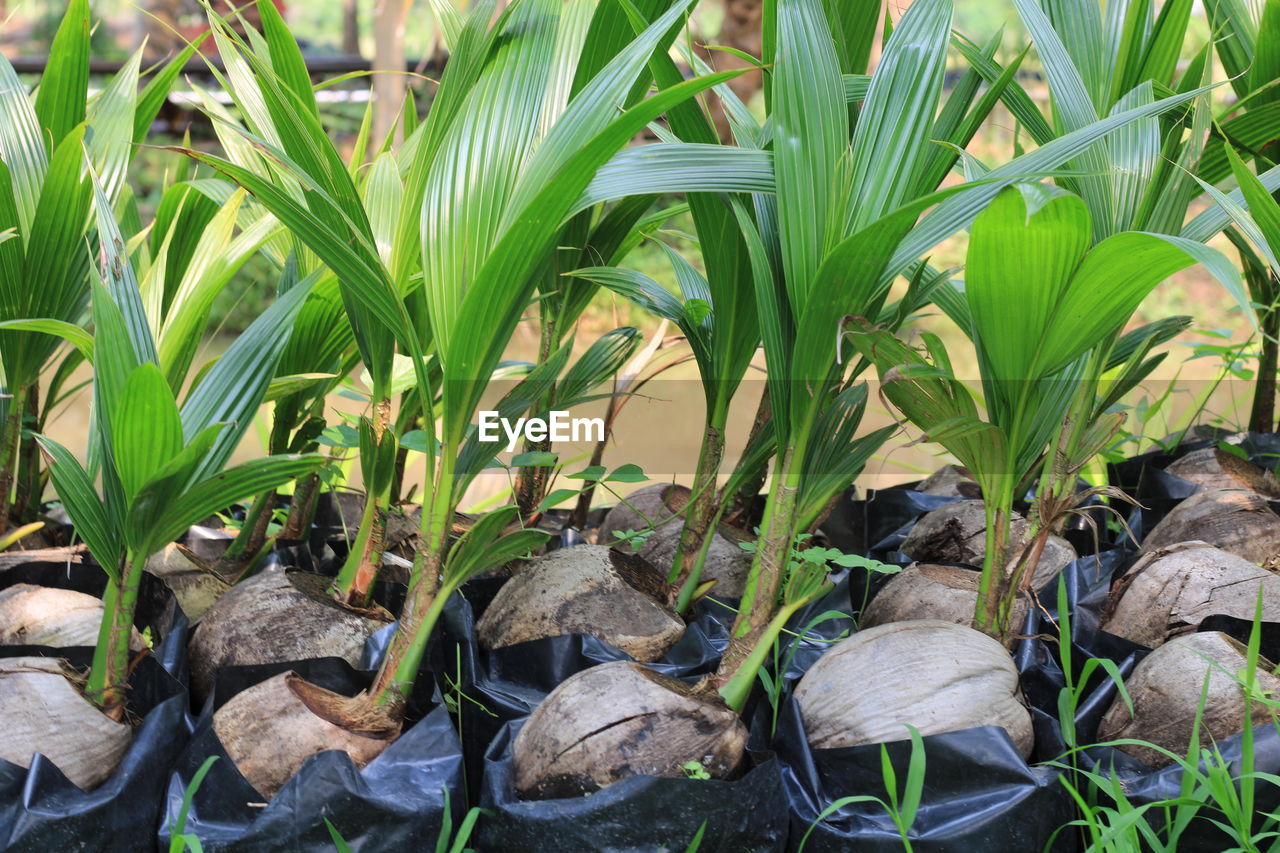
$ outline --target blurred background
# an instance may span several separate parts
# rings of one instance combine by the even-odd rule
[[[407,92],[420,113],[426,112],[446,57],[431,10],[432,0],[274,0],[301,44],[315,82],[327,84],[317,93],[333,138],[350,145],[367,110],[371,109],[375,140],[390,132]],[[1253,362],[1249,324],[1207,274],[1195,267],[1159,287],[1134,320],[1138,323],[1180,313],[1196,317],[1193,333],[1170,345],[1170,356],[1132,400],[1128,426],[1113,454],[1128,455],[1195,422],[1235,429],[1247,421]],[[665,372],[624,408],[606,462],[636,462],[654,479],[691,480],[699,439],[702,397],[692,365],[684,364]],[[139,46],[146,44],[144,66],[165,59],[207,30],[206,10],[199,0],[92,0],[98,24],[93,35],[95,75],[109,75]],[[701,0],[690,23],[691,38],[705,59],[719,70],[745,65],[719,45],[759,56],[761,0]],[[188,141],[196,147],[216,147],[211,126],[194,106],[202,94],[230,102],[218,89],[211,67],[220,67],[211,40],[189,64],[152,130],[152,146]],[[59,0],[0,0],[0,51],[33,86],[65,4]],[[275,273],[258,258],[219,297],[201,362],[213,357],[266,306],[274,287]],[[1002,32],[1000,60],[1008,60],[1024,49],[1027,40],[1010,0],[958,0],[954,29],[981,43]],[[912,443],[909,433],[889,442],[858,482],[864,488],[917,480],[946,461],[933,445]],[[635,325],[649,337],[660,332],[655,320],[608,294],[599,296],[577,330],[580,348],[616,326]],[[148,147],[133,160],[131,184],[146,223],[178,154]],[[1000,107],[969,149],[987,164],[999,164],[1033,144]],[[938,312],[921,317],[916,327],[941,334],[962,377],[976,376],[971,348],[961,332]],[[763,386],[758,372],[738,396],[728,441],[730,465],[748,432]],[[646,242],[626,262],[674,288],[674,277],[658,245]],[[700,260],[690,221],[673,220],[655,235],[697,264]],[[73,400],[56,426],[75,445],[86,426],[87,404]],[[1047,110],[1047,96],[1034,52],[1021,65],[1021,85]],[[763,113],[759,72],[736,77],[732,85],[754,110]],[[931,260],[942,267],[962,266],[966,243],[961,235],[938,247]],[[537,330],[523,323],[511,345],[510,358],[530,360],[536,354]],[[1184,45],[1188,57],[1211,37],[1199,3]],[[471,497],[479,502],[499,496],[507,486],[504,474],[481,477]],[[333,422],[363,406],[357,394],[335,395]],[[889,413],[874,396],[868,429],[891,421]],[[245,457],[260,453],[266,425],[246,438]],[[587,456],[589,447],[563,447],[562,460]],[[228,0],[209,0],[219,14],[234,11]],[[889,4],[888,13],[895,21],[910,1]],[[245,24],[257,24],[252,5],[239,11]],[[1234,258],[1234,250],[1222,239],[1215,245]],[[603,402],[580,413],[599,415]],[[953,57],[955,77],[963,70],[958,57]],[[1221,87],[1219,98],[1230,99],[1230,87]],[[679,342],[668,349],[678,359]]]

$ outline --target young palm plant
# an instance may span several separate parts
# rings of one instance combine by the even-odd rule
[[[1006,190],[974,221],[969,245],[965,289],[972,338],[977,349],[985,421],[970,391],[952,373],[948,356],[936,336],[925,336],[928,359],[863,318],[853,318],[850,342],[879,369],[884,395],[932,440],[941,443],[971,471],[984,492],[986,517],[986,544],[974,626],[1002,640],[1012,629],[1013,601],[1028,587],[1043,539],[1037,536],[1010,568],[1012,503],[1048,454],[1052,477],[1070,481],[1110,441],[1124,414],[1096,412],[1095,389],[1122,327],[1147,294],[1166,277],[1199,261],[1220,270],[1227,264],[1219,253],[1196,242],[1169,235],[1125,231],[1092,245],[1095,226],[1083,200],[1063,190],[1043,184],[1021,184]]]
[[[372,688],[355,699],[332,697],[311,702],[350,735],[342,744],[362,761],[397,734],[433,628],[448,596],[472,575],[530,552],[546,538],[536,531],[505,532],[518,516],[515,506],[487,514],[451,544],[455,509],[468,483],[492,458],[493,452],[464,454],[478,405],[576,202],[602,164],[657,116],[729,75],[685,81],[633,103],[632,93],[650,58],[665,47],[691,1],[676,2],[637,38],[620,44],[612,31],[586,38],[595,4],[520,0],[494,17],[495,2],[485,0],[464,15],[445,12],[444,25],[454,49],[428,117],[405,142],[400,161],[407,170],[399,205],[375,208],[392,222],[389,260],[379,253],[371,221],[310,107],[310,85],[301,74],[296,44],[280,28],[266,27],[266,52],[243,54],[275,135],[244,137],[271,166],[269,177],[224,158],[189,151],[242,186],[293,231],[295,238],[336,274],[349,310],[356,305],[404,350],[416,376],[429,434],[421,541],[400,622]],[[293,729],[272,744],[274,762],[291,774],[306,756],[290,752],[299,734]],[[436,404],[424,355],[429,350],[440,365],[441,398]],[[265,690],[234,697],[219,714],[264,695]],[[573,83],[587,57],[598,71]],[[252,780],[267,794],[275,790],[271,780]],[[275,719],[271,708],[253,712],[257,719]],[[271,3],[260,3],[265,23],[273,13]],[[298,688],[314,699],[319,688]],[[315,727],[330,725],[312,714]]]
[[[0,361],[5,375],[0,400],[0,533],[13,521],[29,523],[38,511],[43,482],[35,443],[26,438],[45,421],[45,413],[60,400],[61,391],[80,356],[74,351],[48,378],[41,401],[41,381],[58,351],[59,340],[43,333],[62,326],[77,327],[83,322],[89,294],[89,254],[84,251],[92,192],[84,174],[85,152],[112,204],[120,197],[125,171],[135,148],[153,121],[190,50],[174,58],[139,91],[141,51],[136,52],[93,98],[88,95],[90,12],[88,0],[72,0],[51,44],[46,72],[34,97],[30,96],[7,60],[0,56],[0,232],[11,236],[0,245]]]
[[[52,482],[77,532],[107,576],[102,624],[82,693],[98,710],[91,714],[78,703],[46,716],[47,738],[83,742],[87,732],[99,731],[98,712],[118,724],[113,731],[126,737],[125,715],[135,610],[145,561],[195,522],[225,507],[227,503],[309,473],[327,461],[322,457],[295,455],[263,458],[228,467],[227,462],[260,405],[306,289],[301,287],[281,298],[244,333],[190,391],[180,406],[161,369],[156,343],[142,306],[138,285],[104,192],[95,184],[98,240],[101,250],[100,279],[92,285],[91,310],[94,336],[50,323],[46,328],[66,336],[94,366],[92,427],[87,468],[68,449],[45,435],[36,438],[49,464]],[[98,743],[85,749],[83,761],[101,761]],[[112,770],[95,769],[100,779]],[[79,779],[79,766],[69,773]],[[101,495],[93,482],[101,480]]]

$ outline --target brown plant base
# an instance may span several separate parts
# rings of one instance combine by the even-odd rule
[[[986,523],[983,502],[979,500],[963,500],[947,504],[926,514],[917,521],[898,550],[915,560],[927,563],[961,563],[977,567],[982,565],[985,552]],[[1049,536],[1032,579],[1032,587],[1036,589],[1049,582],[1069,563],[1077,558],[1074,548],[1063,537]],[[1029,523],[1015,512],[1011,526],[1014,541],[1010,550],[1009,567],[1016,563],[1025,544]]]
[[[46,756],[75,784],[85,791],[93,790],[112,775],[131,742],[132,728],[128,724],[112,720],[82,695],[79,679],[58,660],[44,657],[0,658],[0,720],[0,758],[27,768],[36,752]]]
[[[389,613],[345,608],[327,594],[330,577],[270,568],[236,585],[207,612],[190,642],[192,691],[200,702],[212,688],[214,674],[218,667],[291,661],[319,657],[340,657],[357,666],[367,637],[391,621]]]
[[[1123,698],[1118,696],[1100,722],[1097,740],[1138,739],[1167,749],[1178,755],[1186,754],[1205,679],[1208,672],[1208,692],[1201,721],[1201,743],[1220,741],[1244,729],[1244,695],[1234,675],[1243,671],[1246,664],[1245,649],[1233,639],[1215,631],[1177,637],[1156,649],[1139,663],[1125,684],[1134,706],[1132,717]],[[1152,767],[1162,767],[1173,763],[1169,757],[1147,746],[1123,745],[1119,748]],[[1280,689],[1280,679],[1270,673],[1274,666],[1260,658],[1256,674],[1258,689],[1273,694]],[[1257,725],[1272,719],[1272,713],[1264,703],[1254,701],[1251,720]]]
[[[1202,542],[1190,541],[1152,550],[1138,559],[1117,584],[1102,627],[1105,631],[1153,648],[1176,636],[1192,632],[1208,615],[1221,614],[1253,620],[1259,589],[1263,595],[1263,620],[1280,622],[1280,577],[1244,559]]]
[[[274,796],[311,756],[327,750],[345,751],[356,766],[362,768],[384,751],[400,733],[399,725],[380,715],[364,696],[345,697],[308,683],[295,673],[289,672],[272,677],[234,696],[213,715],[214,730],[239,771],[256,790],[268,799]]]
[[[960,567],[921,563],[913,563],[888,582],[875,596],[859,620],[859,630],[890,623],[924,619],[942,621],[973,628],[980,576],[978,572]],[[1025,621],[1029,604],[1021,597],[1014,605],[1013,632],[1008,641],[1009,646],[1017,642],[1017,633]]]
[[[1206,490],[1237,489],[1248,489],[1269,498],[1280,498],[1280,484],[1273,473],[1233,454],[1216,448],[1203,448],[1181,457],[1165,468],[1165,472],[1194,483]]]
[[[1005,729],[1024,758],[1030,754],[1034,741],[1031,716],[1024,705],[1018,689],[1018,672],[1007,650],[991,637],[969,628],[935,619],[890,623],[859,632],[828,650],[801,680],[795,694],[811,747],[822,749],[904,740],[909,736],[905,724],[914,725],[923,736],[981,726],[999,726]]]
[[[1162,519],[1142,542],[1143,551],[1149,552],[1183,542],[1199,540],[1254,563],[1263,563],[1280,553],[1280,518],[1270,508],[1266,499],[1251,490],[1232,489],[1199,492],[1182,501]]]
[[[666,607],[666,579],[641,558],[602,546],[582,546],[557,550],[534,560],[504,584],[476,626],[481,644],[490,649],[571,633],[588,633],[643,661],[657,660],[681,637],[685,623]]]
[[[517,793],[528,800],[586,795],[627,777],[641,775],[683,777],[687,763],[695,760],[713,778],[727,778],[742,764],[748,732],[738,716],[713,693],[701,693],[683,682],[653,672],[639,663],[621,661],[593,667],[569,678],[548,695],[529,718],[513,743]]]
[[[0,645],[34,645],[58,648],[96,645],[105,606],[100,598],[77,591],[27,584],[16,584],[0,591]],[[142,637],[135,629],[131,632],[130,649],[137,650],[144,648]]]

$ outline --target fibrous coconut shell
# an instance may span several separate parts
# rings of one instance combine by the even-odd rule
[[[1244,730],[1244,694],[1235,676],[1246,667],[1245,649],[1233,639],[1219,632],[1202,632],[1175,638],[1159,647],[1141,661],[1124,684],[1133,703],[1132,716],[1122,696],[1117,697],[1099,725],[1098,740],[1135,739],[1159,746],[1181,755],[1186,755],[1207,672],[1210,681],[1201,721],[1201,743],[1223,740]],[[1119,745],[1120,749],[1155,768],[1173,763],[1171,759],[1149,746]],[[1256,674],[1258,688],[1273,695],[1280,689],[1280,679],[1270,673],[1273,665],[1260,659]],[[1263,701],[1251,704],[1254,725],[1272,720],[1272,712]]]
[[[1201,491],[1183,500],[1163,518],[1142,542],[1142,549],[1147,552],[1188,541],[1202,541],[1252,562],[1261,564],[1280,554],[1280,516],[1271,510],[1266,499],[1254,492],[1240,489]]]
[[[686,683],[658,674],[630,660],[594,666],[567,679],[545,698],[519,732],[513,746],[516,789],[523,798],[538,799],[584,795],[628,777],[640,775],[682,777],[687,764],[693,760],[714,779],[729,776],[743,760],[748,731],[739,718],[716,694],[698,694]]]
[[[1179,543],[1147,552],[1127,571],[1113,592],[1113,600],[1102,627],[1105,631],[1153,648],[1176,636],[1191,632],[1208,616],[1218,614],[1253,620],[1259,589],[1263,596],[1263,620],[1280,622],[1280,577],[1242,558],[1201,541]]]
[[[231,584],[194,560],[191,554],[176,543],[170,543],[161,551],[148,558],[146,570],[160,579],[173,593],[183,611],[193,622],[201,620],[211,607],[231,589]]]
[[[213,728],[239,771],[259,793],[270,800],[311,756],[327,750],[344,750],[358,768],[362,768],[384,751],[398,734],[398,728],[384,720],[369,716],[361,707],[361,699],[344,697],[308,683],[295,673],[287,671],[261,682],[232,697],[214,714]],[[352,725],[364,728],[365,733],[353,732]],[[376,721],[373,727],[367,725],[370,720]]]
[[[963,567],[922,563],[913,563],[890,580],[873,598],[859,620],[859,627],[864,630],[882,624],[923,619],[944,621],[972,628],[977,604],[980,575],[977,571]],[[1025,622],[1028,606],[1026,601],[1021,598],[1014,605],[1013,625],[1016,629]],[[1010,636],[1009,644],[1017,641],[1017,636]]]
[[[53,762],[68,779],[85,791],[93,790],[112,775],[131,742],[132,730],[129,725],[108,718],[82,694],[61,661],[42,657],[15,657],[0,660],[0,759],[28,768],[35,753],[40,753]]]
[[[829,649],[802,678],[795,693],[810,744],[817,750],[903,740],[908,737],[907,723],[926,735],[984,726],[999,726],[1005,729],[1024,758],[1030,754],[1034,742],[1031,717],[1020,696],[1017,670],[1007,649],[991,637],[961,625],[934,619],[888,623],[856,633]]]
[[[685,623],[663,603],[667,589],[664,577],[639,557],[598,545],[560,549],[535,559],[503,585],[476,625],[480,643],[491,649],[572,633],[588,633],[618,648],[638,660],[656,660],[680,638]]]
[[[981,497],[981,490],[966,468],[956,465],[948,464],[939,469],[916,486],[913,490],[921,493],[947,497],[974,499]]]
[[[1273,473],[1239,456],[1212,446],[1193,451],[1179,458],[1165,468],[1165,472],[1196,484],[1206,490],[1237,489],[1247,489],[1273,499],[1280,498],[1280,484]]]
[[[325,592],[333,579],[323,576],[271,567],[237,584],[209,610],[198,626],[189,645],[192,687],[198,701],[208,694],[218,667],[293,661],[321,657],[339,657],[358,666],[366,639],[390,621],[389,614],[348,608],[335,601]]]
[[[984,558],[986,527],[984,504],[979,500],[965,500],[948,503],[922,516],[912,528],[898,550],[915,561],[930,563],[959,563],[981,567]],[[1032,587],[1038,589],[1050,581],[1069,563],[1077,558],[1075,550],[1064,538],[1055,535],[1048,538],[1032,578]],[[1028,522],[1015,512],[1011,527],[1013,538],[1008,566],[1012,567],[1020,556],[1029,527]]]
[[[0,645],[33,645],[60,648],[96,645],[105,607],[101,599],[78,591],[28,584],[16,584],[0,591]],[[131,633],[130,648],[139,650],[145,647],[141,636],[135,628]]]

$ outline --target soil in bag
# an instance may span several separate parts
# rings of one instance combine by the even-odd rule
[[[213,712],[235,694],[280,673],[292,670],[313,684],[350,696],[371,685],[374,673],[355,669],[336,657],[277,664],[223,668],[216,677],[214,692],[196,722],[192,740],[168,778],[166,810],[159,834],[160,843],[167,848],[186,793],[200,767],[211,756],[217,757],[192,797],[184,829],[199,838],[204,851],[331,853],[335,849],[326,818],[354,850],[402,850],[433,849],[448,808],[455,825],[464,810],[461,747],[452,721],[444,707],[432,701],[433,679],[425,670],[417,682],[403,734],[361,771],[343,751],[331,750],[312,756],[269,803],[245,780],[227,754],[213,728]]]

